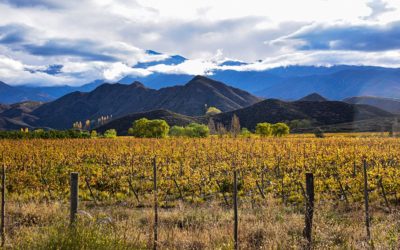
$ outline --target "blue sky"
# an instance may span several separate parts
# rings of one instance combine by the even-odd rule
[[[57,85],[65,84],[78,85],[97,79],[115,81],[127,75],[145,76],[155,72],[170,73],[205,74],[213,69],[260,70],[277,66],[298,64],[311,65],[355,64],[400,67],[400,1],[396,0],[257,0],[135,0],[71,0],[67,1],[51,0],[0,0],[0,80],[13,85],[24,84]],[[166,58],[177,54],[189,59],[178,65],[164,64]],[[220,66],[225,61],[231,59],[249,62],[249,64],[230,66]],[[147,68],[132,66],[158,60]],[[145,53],[148,49],[159,51],[164,54]]]

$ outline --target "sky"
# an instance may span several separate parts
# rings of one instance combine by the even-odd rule
[[[11,85],[29,84],[42,85],[80,85],[98,79],[115,81],[127,75],[146,76],[156,72],[194,74],[208,74],[214,69],[261,70],[273,67],[291,65],[321,65],[328,66],[338,64],[371,65],[390,67],[400,67],[400,0],[394,0],[225,0],[71,0],[67,1],[51,0],[0,0],[0,80]],[[189,59],[178,65],[168,65],[161,63],[171,55],[180,55]],[[237,60],[249,63],[236,66],[220,66],[225,60]],[[158,61],[148,68],[134,68],[137,63]],[[146,53],[147,49],[163,53]]]

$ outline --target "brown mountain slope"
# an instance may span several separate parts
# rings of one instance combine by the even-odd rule
[[[316,102],[307,101],[287,102],[274,99],[269,99],[255,104],[251,106],[233,111],[223,113],[212,116],[215,123],[222,123],[229,129],[233,114],[236,114],[239,118],[241,126],[254,130],[257,123],[264,122],[274,123],[302,119],[312,120],[313,126],[330,126],[333,128],[338,128],[337,132],[342,128],[346,131],[352,131],[347,129],[353,122],[366,121],[371,125],[371,122],[386,119],[393,119],[394,116],[390,113],[368,105],[354,105],[336,101]],[[186,125],[192,122],[204,123],[208,123],[208,118],[204,116],[198,117],[190,117],[178,114],[165,110],[154,110],[156,111],[145,112],[128,115],[112,121],[98,128],[98,132],[103,132],[108,129],[112,128],[117,129],[118,133],[124,135],[135,120],[145,117],[149,119],[165,119],[170,126],[177,125]],[[309,133],[312,129],[302,131]],[[369,129],[380,126],[369,126]],[[345,126],[340,126],[340,124],[345,124]]]
[[[130,85],[114,84],[104,84],[100,86],[93,91],[88,93],[75,92],[67,95],[52,102],[43,105],[31,114],[40,118],[37,125],[63,129],[70,128],[75,121],[94,120],[101,116],[110,115],[116,118],[124,116],[128,114],[159,109],[167,109],[177,113],[193,116],[201,115],[205,113],[205,105],[214,106],[225,112],[245,107],[260,101],[260,99],[242,90],[230,87],[220,82],[201,76],[196,76],[185,85],[165,88],[157,90],[147,88],[137,81]]]
[[[225,126],[229,126],[233,113],[238,116],[242,126],[250,129],[254,129],[257,123],[264,122],[268,122],[272,123],[302,119],[307,119],[313,121],[314,125],[326,125],[343,123],[380,117],[393,117],[393,114],[382,110],[378,108],[366,105],[357,105],[336,101],[314,102],[306,101],[286,102],[275,99],[268,99],[242,109],[223,113],[213,116],[215,122],[223,123]]]

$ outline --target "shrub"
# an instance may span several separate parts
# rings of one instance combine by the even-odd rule
[[[43,139],[54,139],[77,138],[90,138],[90,134],[88,132],[84,132],[79,130],[49,130],[45,131],[41,129],[37,129],[39,130],[34,130],[33,132],[27,131],[28,132],[22,131],[0,131],[0,139],[34,139],[38,138]]]
[[[270,136],[272,132],[271,125],[272,124],[268,123],[264,122],[265,123],[258,123],[256,126],[256,134],[258,134],[263,137],[265,137]]]
[[[104,138],[116,138],[117,136],[117,131],[114,129],[108,129],[110,130],[106,130],[104,134]]]
[[[285,135],[288,135],[290,130],[288,126],[284,123],[276,123],[271,126],[271,132],[273,136],[277,137],[281,137]]]

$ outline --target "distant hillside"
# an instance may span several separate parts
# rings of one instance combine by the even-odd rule
[[[61,129],[70,128],[75,121],[96,120],[99,116],[111,115],[115,118],[121,117],[128,114],[149,111],[159,109],[167,109],[182,114],[193,116],[203,115],[205,112],[205,105],[214,106],[225,112],[242,108],[253,104],[261,100],[260,99],[242,90],[230,87],[220,82],[201,76],[197,76],[184,85],[165,88],[158,90],[148,88],[139,82],[135,82],[130,85],[116,84],[104,84],[100,86],[93,91],[88,93],[74,92],[49,103],[44,104],[31,114],[39,118],[37,125]]]
[[[336,124],[380,117],[394,117],[391,113],[382,110],[378,108],[366,105],[355,105],[337,101],[313,102],[306,101],[286,102],[275,99],[268,99],[248,107],[241,109],[220,114],[213,116],[215,122],[220,122],[227,126],[231,125],[229,124],[234,113],[239,117],[240,122],[242,126],[250,129],[254,129],[257,123],[264,122],[268,122],[272,123],[302,119],[307,119],[313,121],[314,125],[323,125]]]
[[[313,93],[311,94],[310,94],[298,100],[299,101],[308,101],[321,102],[328,101],[327,99],[317,93]]]
[[[229,128],[233,114],[236,114],[239,118],[241,126],[254,130],[257,123],[264,122],[268,122],[272,123],[306,119],[312,121],[312,127],[302,131],[307,132],[312,131],[313,127],[320,126],[329,128],[333,131],[340,131],[340,128],[348,132],[352,123],[356,124],[360,121],[359,129],[369,131],[372,129],[379,129],[375,131],[380,131],[380,126],[374,126],[373,121],[388,120],[393,120],[393,115],[378,108],[366,105],[355,105],[337,101],[327,101],[323,102],[317,101],[306,101],[286,102],[274,99],[269,99],[257,103],[251,106],[233,111],[223,113],[212,116],[215,123],[222,123]],[[165,119],[170,126],[177,125],[186,125],[192,122],[204,123],[208,123],[208,118],[204,116],[198,117],[191,117],[182,115],[165,110],[157,110],[153,111],[137,113],[128,115],[114,120],[96,129],[100,132],[113,128],[117,130],[119,134],[124,135],[135,120],[145,117],[149,119]],[[361,121],[369,121],[362,124]],[[296,131],[301,133],[301,130]]]
[[[326,132],[384,132],[391,131],[396,118],[394,117],[379,117],[365,120],[361,120],[350,122],[320,126],[318,127]],[[306,129],[296,129],[295,133],[296,132],[302,133],[307,132],[313,132],[315,128],[308,128]]]
[[[344,99],[343,101],[348,103],[355,104],[365,104],[377,107],[386,111],[390,112],[394,114],[400,114],[400,99],[388,98],[377,97],[369,96],[363,96],[359,97],[353,97]]]
[[[309,93],[316,92],[330,99],[337,100],[353,96],[369,95],[385,97],[400,98],[400,69],[394,69],[374,67],[358,67],[354,66],[328,74],[298,76],[282,78],[281,80],[267,86],[262,90],[254,92],[260,96],[291,100],[299,99]]]
[[[20,87],[17,87],[11,86],[5,83],[0,81],[0,103],[6,104],[10,104],[18,102],[26,101],[30,100],[41,101],[48,101],[52,99],[51,97],[50,97],[45,93],[37,89],[36,88],[29,91],[24,89]]]
[[[200,117],[196,118],[183,115],[179,114],[166,110],[153,110],[155,111],[144,112],[132,114],[116,119],[106,124],[95,129],[99,132],[103,133],[109,129],[116,129],[119,135],[126,135],[128,130],[132,125],[134,121],[142,118],[153,119],[160,119],[164,120],[171,126],[177,125],[180,126],[185,126],[189,124],[194,122],[201,123],[205,123],[206,121],[205,117]]]
[[[242,89],[260,97],[287,100],[297,100],[311,93],[317,93],[331,100],[340,100],[354,96],[375,96],[391,98],[400,98],[400,69],[370,66],[338,65],[329,67],[319,66],[306,66],[296,65],[260,70],[244,70],[239,68],[243,65],[250,68],[251,63],[235,61],[220,62],[219,68],[211,70],[209,77],[217,81],[223,82],[233,87]],[[61,86],[56,83],[52,87],[32,86],[29,82],[22,86],[6,88],[0,84],[0,103],[11,103],[29,100],[42,101],[49,101],[54,100],[62,96],[76,91],[89,92],[104,83],[104,80],[98,79],[81,86]],[[139,81],[149,88],[158,89],[179,85],[183,85],[192,79],[194,75],[179,73],[180,74],[154,72],[145,76],[125,76],[117,82],[127,85],[135,81]],[[183,63],[188,59],[175,55],[159,61],[141,62],[131,67],[141,70],[163,64],[171,66]]]
[[[31,128],[32,124],[36,124],[38,117],[31,114],[34,110],[41,106],[44,103],[38,102],[31,102],[27,101],[27,102],[16,103],[11,105],[0,105],[0,130],[6,129],[11,130],[19,129],[22,127],[26,127]]]

